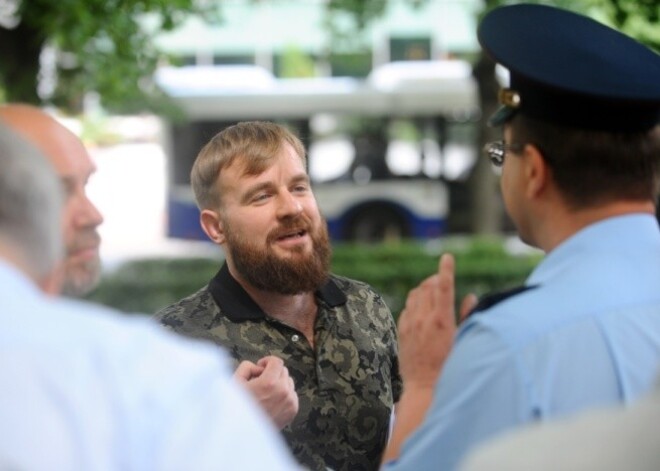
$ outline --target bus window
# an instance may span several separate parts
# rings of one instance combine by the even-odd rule
[[[460,134],[453,128],[459,124],[442,122],[440,128],[436,130],[437,120],[419,119],[367,119],[358,117],[334,118],[334,129],[328,129],[328,117],[324,117],[324,128],[322,133],[316,131],[315,126],[310,127],[312,143],[309,152],[310,173],[318,202],[328,222],[329,230],[333,239],[367,242],[413,238],[423,239],[437,237],[445,232],[449,198],[445,179],[459,177],[474,163],[474,149],[454,140]]]

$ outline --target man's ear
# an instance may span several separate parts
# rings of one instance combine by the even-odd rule
[[[527,196],[531,198],[538,197],[547,187],[550,182],[551,174],[551,170],[543,156],[537,147],[531,144],[527,144],[524,149],[524,169],[526,180],[526,188]]]
[[[212,241],[219,245],[223,244],[225,240],[223,225],[220,215],[214,211],[205,209],[201,211],[200,218],[200,223],[203,230]]]

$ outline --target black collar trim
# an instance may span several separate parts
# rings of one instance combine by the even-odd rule
[[[530,289],[538,288],[538,285],[533,285],[529,286],[525,285],[509,289],[509,290],[494,293],[483,296],[479,301],[477,305],[468,315],[469,316],[481,311],[484,311],[509,298],[524,292]]]
[[[225,262],[220,270],[209,282],[209,290],[211,295],[223,314],[229,319],[234,322],[250,320],[258,320],[266,318],[266,315],[261,308],[257,305],[243,288],[233,277],[230,273]],[[345,304],[347,300],[346,296],[331,278],[315,293],[317,298],[331,308]]]

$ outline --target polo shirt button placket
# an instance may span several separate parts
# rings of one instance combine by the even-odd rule
[[[291,340],[293,342],[298,342],[300,338],[301,337],[297,334],[293,334],[295,335],[292,335]]]

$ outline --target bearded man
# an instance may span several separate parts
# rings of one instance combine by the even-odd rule
[[[331,250],[325,221],[320,214],[306,170],[305,146],[287,128],[270,122],[243,122],[222,130],[199,152],[190,177],[199,209],[201,226],[210,239],[224,249],[225,264],[206,287],[155,314],[159,321],[177,332],[194,337],[209,339],[227,349],[237,364],[235,376],[249,388],[283,432],[289,446],[302,465],[314,470],[376,470],[388,438],[390,419],[401,391],[395,324],[382,298],[365,284],[329,273]]]

